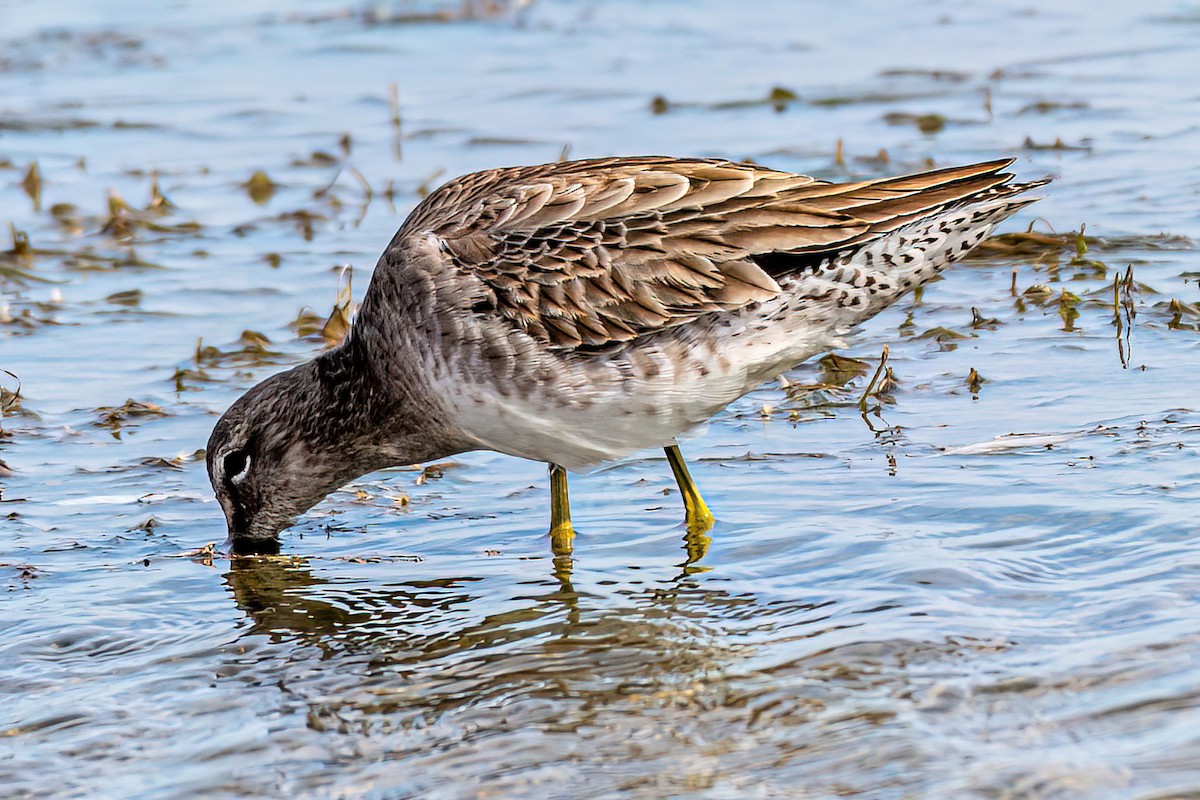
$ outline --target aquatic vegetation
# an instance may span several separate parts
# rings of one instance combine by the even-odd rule
[[[24,176],[21,182],[21,186],[32,202],[34,212],[41,211],[41,197],[43,181],[40,169],[37,160],[30,163]]]
[[[276,221],[287,222],[291,223],[297,231],[299,231],[304,241],[311,242],[315,235],[315,223],[327,220],[328,216],[306,209],[299,209],[294,211],[283,213],[274,218]]]
[[[1079,318],[1080,312],[1076,309],[1080,301],[1080,297],[1064,288],[1057,298],[1058,312],[1063,322],[1063,330],[1066,332],[1072,332],[1076,330],[1075,323]]]
[[[965,82],[972,78],[972,73],[965,71],[955,70],[908,68],[894,68],[881,71],[879,76],[885,78],[918,77],[927,78],[936,81],[943,81],[955,83]]]
[[[343,268],[340,273],[337,294],[332,311],[321,327],[320,334],[327,347],[332,347],[341,343],[349,331],[354,310],[352,296],[352,270],[348,268]]]
[[[150,198],[144,211],[161,215],[167,215],[177,210],[177,206],[162,194],[159,182],[159,176],[157,171],[153,171],[151,177]]]
[[[257,170],[241,185],[253,202],[260,206],[266,204],[273,196],[279,187],[263,170]]]
[[[972,306],[971,311],[972,316],[971,327],[977,330],[982,329],[986,329],[993,330],[1003,323],[998,318],[984,317],[978,308]]]
[[[402,146],[403,136],[398,84],[392,81],[388,88],[388,97],[390,109],[390,122],[392,133],[393,158],[398,161],[402,158]]]
[[[772,108],[776,113],[781,113],[791,106],[802,101],[799,95],[791,89],[778,85],[770,88],[764,96],[751,98],[720,101],[708,103],[688,102],[679,102],[668,100],[664,95],[655,95],[648,104],[652,115],[662,115],[674,110],[693,109],[700,109],[712,111],[726,111],[744,109],[764,106]]]
[[[1091,143],[1085,140],[1073,145],[1065,143],[1061,137],[1057,137],[1053,142],[1048,144],[1040,143],[1036,143],[1031,137],[1027,137],[1021,146],[1026,150],[1037,151],[1041,150],[1060,151],[1072,151],[1091,152],[1092,148]]]
[[[976,369],[972,367],[969,372],[966,379],[966,385],[970,393],[977,399],[983,384],[987,382],[985,378],[978,373]]]
[[[1131,340],[1134,320],[1137,314],[1135,298],[1138,288],[1134,280],[1132,264],[1122,276],[1119,272],[1114,278],[1112,288],[1112,313],[1119,358],[1123,368],[1128,368],[1132,349]]]
[[[236,343],[227,350],[205,345],[201,339],[197,344],[194,361],[198,367],[219,367],[237,365],[265,365],[277,363],[281,354],[268,348],[271,343],[270,339],[261,333],[248,329],[243,331]]]
[[[336,165],[341,161],[338,157],[321,150],[313,150],[308,157],[302,159],[298,158],[291,161],[290,165],[294,167],[308,167],[323,168]]]
[[[1188,330],[1195,331],[1200,330],[1200,304],[1180,300],[1172,297],[1168,302],[1156,304],[1156,308],[1165,308],[1171,314],[1171,318],[1167,323],[1167,327],[1173,330]]]
[[[300,338],[306,338],[321,334],[328,318],[316,314],[312,309],[305,307],[300,310],[294,320],[288,323],[288,327],[295,332],[296,336]]]
[[[929,135],[940,132],[950,121],[943,115],[934,113],[914,114],[903,112],[890,112],[883,117],[889,125],[896,125],[913,124],[921,133]]]
[[[869,368],[867,362],[833,353],[829,353],[816,361],[821,370],[822,385],[840,387],[865,374]]]
[[[1015,112],[1019,115],[1032,113],[1041,114],[1048,114],[1063,110],[1082,110],[1090,107],[1088,103],[1083,101],[1039,101],[1028,104]]]
[[[6,369],[0,368],[0,372],[13,381],[12,388],[0,382],[0,441],[9,436],[4,427],[4,419],[22,412],[20,379],[16,374]],[[8,468],[5,464],[2,470],[7,472]]]
[[[869,399],[873,396],[882,402],[887,402],[887,397],[890,393],[891,387],[895,385],[894,375],[888,385],[880,386],[881,382],[891,369],[888,365],[889,353],[889,348],[884,346],[877,366],[858,401],[858,409],[864,416],[872,411],[878,411],[878,405],[873,408],[869,406]]]
[[[97,416],[94,425],[108,429],[114,439],[120,439],[123,431],[127,425],[134,421],[149,418],[165,417],[168,412],[159,405],[130,398],[118,407],[101,407],[96,409]]]
[[[108,303],[132,308],[140,305],[145,294],[139,289],[119,291],[108,296],[104,299]]]

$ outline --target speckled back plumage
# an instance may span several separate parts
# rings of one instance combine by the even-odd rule
[[[579,468],[669,441],[761,382],[838,343],[841,336],[961,256],[1028,200],[1013,197],[1041,183],[1011,184],[1005,160],[849,184],[836,184],[752,165],[713,160],[642,157],[591,160],[485,171],[458,178],[434,192],[413,211],[382,258],[352,335],[387,343],[416,396],[425,394],[474,446]]]

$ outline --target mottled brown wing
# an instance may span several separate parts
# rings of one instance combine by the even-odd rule
[[[489,293],[482,310],[495,311],[540,340],[559,348],[595,347],[627,340],[716,311],[733,309],[775,296],[781,290],[775,278],[834,253],[868,242],[917,219],[971,199],[1011,179],[1001,171],[1011,159],[851,184],[834,184],[801,175],[723,161],[644,157],[588,160],[474,173],[450,182],[428,197],[407,220],[400,236],[435,234],[453,266],[480,279]]]

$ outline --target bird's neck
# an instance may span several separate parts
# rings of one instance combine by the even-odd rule
[[[419,365],[404,365],[400,352],[368,330],[357,328],[342,345],[324,353],[310,363],[314,371],[318,390],[312,400],[317,407],[310,409],[335,438],[345,443],[349,454],[367,471],[393,466],[414,464],[446,457],[470,448],[452,424],[438,397],[422,381]]]

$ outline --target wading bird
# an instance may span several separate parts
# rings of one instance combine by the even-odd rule
[[[484,448],[549,464],[552,539],[555,554],[570,553],[572,535],[566,470],[578,471],[650,447],[664,447],[682,496],[688,530],[704,531],[714,522],[674,441],[739,397],[812,356],[837,346],[844,335],[970,251],[1000,222],[1033,200],[1017,196],[1045,181],[1014,185],[1007,159],[843,185],[754,165],[714,160],[632,156],[480,171],[448,182],[417,205],[384,251],[346,341],[312,360],[264,380],[235,402],[217,423],[206,449],[209,477],[227,520],[233,553],[276,552],[279,532],[332,491],[368,472]]]

